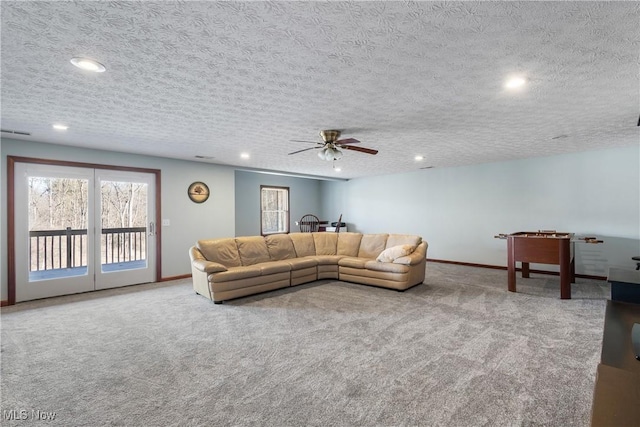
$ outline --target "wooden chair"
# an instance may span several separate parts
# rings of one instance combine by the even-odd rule
[[[340,216],[336,225],[335,230],[336,233],[340,233],[339,232],[341,226],[342,214],[340,214]]]
[[[300,232],[316,232],[319,230],[319,226],[320,222],[319,218],[312,214],[305,214],[299,222]]]

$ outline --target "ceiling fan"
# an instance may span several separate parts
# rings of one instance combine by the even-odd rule
[[[323,130],[319,132],[323,142],[316,142],[300,140],[291,140],[294,142],[299,142],[312,143],[319,146],[307,148],[289,153],[289,155],[295,154],[306,151],[316,149],[320,149],[318,156],[322,159],[328,161],[339,160],[342,156],[342,151],[339,149],[351,150],[374,155],[378,153],[378,150],[355,146],[350,145],[361,142],[353,138],[339,139],[341,132],[340,130]]]

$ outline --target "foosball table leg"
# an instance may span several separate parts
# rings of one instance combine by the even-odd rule
[[[521,265],[522,277],[525,278],[529,278],[530,276],[530,266],[529,262],[522,262]]]

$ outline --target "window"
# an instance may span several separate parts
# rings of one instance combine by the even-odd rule
[[[280,233],[289,233],[289,187],[277,187],[261,186],[261,235]]]

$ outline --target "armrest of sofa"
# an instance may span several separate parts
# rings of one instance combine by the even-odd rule
[[[426,251],[428,246],[427,242],[423,241],[418,246],[411,254],[406,256],[400,257],[394,260],[393,263],[408,265],[416,265],[420,263],[426,259]]]
[[[198,270],[204,272],[208,274],[219,272],[227,271],[227,269],[224,265],[214,262],[206,260],[193,260],[192,265]]]
[[[227,271],[227,268],[223,265],[219,263],[213,262],[206,259],[202,253],[196,246],[190,248],[189,253],[193,268],[204,273],[210,274],[211,273]]]

